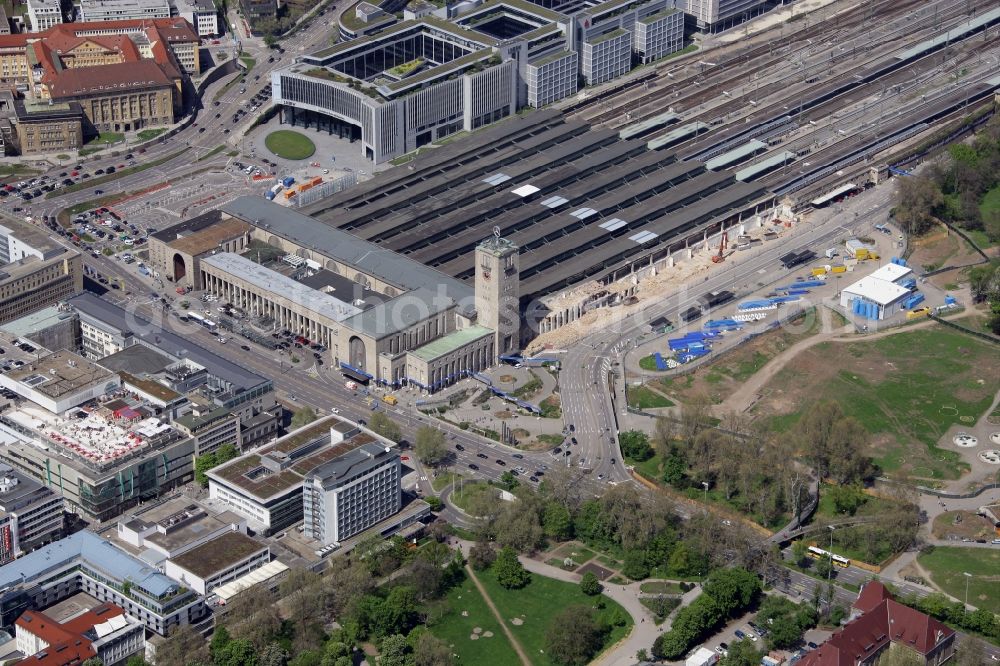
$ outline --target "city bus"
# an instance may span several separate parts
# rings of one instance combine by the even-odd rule
[[[808,555],[814,559],[831,559],[834,565],[844,568],[850,567],[850,560],[846,558],[829,552],[814,546],[810,546],[808,549]]]

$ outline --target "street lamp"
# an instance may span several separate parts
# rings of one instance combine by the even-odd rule
[[[966,578],[965,597],[965,604],[963,607],[963,612],[967,613],[968,604],[968,600],[969,582],[972,576],[969,572],[963,572],[963,574]]]
[[[832,577],[833,561],[833,551],[832,553],[833,545],[833,539],[835,528],[835,526],[830,525],[832,526],[828,526],[830,530],[830,548],[829,552],[830,558],[830,567],[828,571],[828,581],[830,581]]]

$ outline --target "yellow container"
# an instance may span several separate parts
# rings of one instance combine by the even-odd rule
[[[822,276],[826,274],[826,270],[827,269],[819,267],[821,268],[816,268],[812,269],[811,273],[812,275],[817,277]]]
[[[869,252],[866,248],[861,248],[855,251],[855,258],[858,260],[864,260],[869,258]]]
[[[392,395],[388,395],[383,397],[383,401],[387,404],[392,405],[396,405],[398,401],[396,397]]]
[[[916,319],[923,317],[929,316],[931,310],[927,307],[923,307],[907,312],[906,316],[907,320],[911,320]]]
[[[832,273],[843,273],[847,270],[846,266],[834,266],[831,270]]]

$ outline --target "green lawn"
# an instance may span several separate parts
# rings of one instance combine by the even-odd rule
[[[2,164],[0,167],[0,177],[13,176],[30,176],[39,174],[41,171],[19,164]]]
[[[652,354],[647,356],[643,357],[639,360],[639,366],[643,369],[649,371],[658,371],[655,360]]]
[[[791,429],[808,405],[820,401],[837,401],[846,413],[858,419],[875,438],[874,460],[888,473],[903,469],[914,476],[929,479],[957,479],[967,467],[955,452],[938,448],[937,441],[952,424],[971,426],[983,416],[992,401],[996,387],[995,377],[1000,376],[1000,358],[994,346],[951,329],[940,327],[908,331],[873,341],[844,344],[822,343],[795,358],[764,387],[762,393],[787,395],[782,412],[771,417],[771,425],[780,432]]]
[[[150,140],[154,139],[167,131],[166,128],[156,128],[152,129],[145,129],[137,132],[136,137],[140,142],[150,141]]]
[[[648,581],[640,584],[640,591],[644,593],[655,594],[664,594],[679,595],[683,594],[679,584],[671,581]]]
[[[226,149],[226,145],[219,145],[197,159],[198,162],[203,161],[211,158],[220,153]]]
[[[267,135],[265,142],[266,147],[274,154],[286,159],[297,160],[303,160],[312,156],[316,149],[315,145],[306,135],[290,130],[278,130]]]
[[[628,386],[626,392],[629,406],[638,409],[644,409],[670,407],[675,404],[667,398],[651,390],[645,386]]]
[[[122,142],[125,140],[125,134],[114,132],[101,132],[98,136],[87,143],[88,146],[94,147],[102,145],[109,145]]]
[[[249,73],[256,65],[256,60],[248,55],[246,54],[241,54],[239,58],[241,62],[245,65],[246,69],[244,73],[245,74]]]
[[[594,606],[595,598],[584,595],[577,584],[560,581],[533,574],[530,584],[519,590],[506,590],[498,584],[493,572],[487,571],[477,575],[501,615],[508,623],[508,627],[537,666],[555,666],[544,653],[546,632],[551,618],[556,611],[573,605]],[[608,618],[617,613],[628,620],[624,627],[615,627],[607,638],[605,646],[612,645],[628,633],[632,625],[632,619],[621,606],[607,597],[601,595],[606,607],[598,612],[600,616]],[[509,622],[516,617],[524,622],[519,626]],[[465,663],[495,663],[489,662],[463,662]]]
[[[988,610],[994,613],[1000,613],[1000,549],[984,547],[945,547],[937,546],[932,552],[919,555],[918,562],[931,576],[933,582],[953,597],[963,601],[965,597],[966,577],[964,573],[972,574],[969,584],[969,604]]]
[[[469,504],[475,496],[485,493],[490,493],[499,494],[499,489],[493,487],[481,482],[469,482],[461,485],[460,489],[456,488],[448,497],[449,502],[458,508],[464,511],[469,511]]]
[[[439,492],[445,488],[448,485],[459,480],[461,476],[451,472],[446,472],[432,477],[431,482],[434,491]]]
[[[520,666],[520,660],[501,628],[472,581],[468,580],[449,591],[446,601],[450,610],[440,621],[430,628],[432,634],[448,643],[455,654],[459,655],[458,664],[495,664],[499,666]],[[482,633],[492,632],[492,637],[470,640],[476,627],[482,629]]]

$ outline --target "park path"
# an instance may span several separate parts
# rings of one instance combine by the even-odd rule
[[[932,319],[921,322],[865,335],[843,335],[854,330],[851,324],[833,331],[822,332],[797,342],[765,364],[761,369],[750,377],[721,403],[713,407],[714,415],[719,416],[732,412],[741,413],[749,407],[763,387],[794,358],[805,350],[825,342],[845,343],[866,342],[919,329],[927,328],[937,324]]]
[[[495,617],[524,666],[532,666],[532,662],[517,639],[507,625],[507,621],[499,612],[488,593],[475,574],[471,566],[467,565],[465,567],[467,573],[487,605]]]
[[[633,627],[629,634],[607,649],[591,663],[591,666],[631,666],[636,663],[635,655],[641,649],[650,650],[656,638],[670,628],[670,619],[659,625],[655,623],[651,612],[640,603],[641,589],[641,581],[626,585],[618,585],[603,583],[603,593],[623,607],[633,620]],[[582,576],[525,556],[519,556],[520,561],[526,570],[532,573],[570,583],[578,584]],[[696,586],[682,596],[682,606],[687,605],[701,593],[700,586]],[[473,574],[472,578],[491,609],[497,612],[485,591]],[[471,541],[457,540],[464,555],[468,558],[469,549],[474,545]],[[523,654],[507,628],[506,621],[498,615],[505,632],[511,639],[519,655]]]

